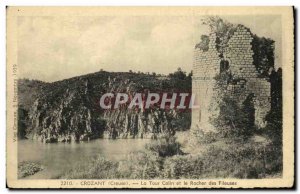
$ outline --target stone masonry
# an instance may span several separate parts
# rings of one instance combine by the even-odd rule
[[[192,90],[196,95],[197,102],[200,107],[201,108],[193,110],[192,115],[192,126],[199,128],[205,131],[213,129],[213,127],[209,121],[212,114],[216,114],[216,112],[211,110],[210,106],[213,102],[213,96],[217,94],[214,91],[215,80],[214,77],[224,69],[231,72],[231,74],[236,82],[232,83],[228,86],[228,94],[233,96],[241,105],[249,95],[254,95],[255,121],[255,125],[261,127],[265,126],[264,118],[270,109],[270,83],[267,79],[262,77],[256,69],[253,63],[253,52],[251,43],[253,39],[253,36],[249,29],[241,25],[239,25],[234,32],[228,41],[226,46],[224,49],[222,54],[218,52],[216,41],[216,35],[213,33],[209,35],[209,47],[208,51],[204,51],[197,47],[194,52],[193,77],[193,85]]]

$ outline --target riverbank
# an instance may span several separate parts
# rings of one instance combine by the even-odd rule
[[[43,170],[44,168],[41,164],[33,162],[28,162],[29,161],[25,162],[20,162],[18,165],[18,178],[23,178],[34,175],[35,174]]]
[[[282,176],[282,158],[279,150],[271,144],[267,145],[250,141],[241,143],[235,142],[226,143],[222,140],[202,146],[202,150],[194,151],[194,153],[185,153],[181,151],[168,156],[161,154],[171,150],[177,149],[178,144],[170,140],[168,145],[165,140],[157,140],[160,142],[152,142],[146,146],[146,150],[130,153],[124,160],[116,161],[112,161],[106,158],[99,156],[84,163],[79,164],[59,178],[74,179],[192,179],[215,178],[230,178],[247,179],[272,178]],[[160,145],[160,152],[157,152],[155,148]]]
[[[41,164],[45,168],[41,171],[40,171],[33,175],[24,177],[30,179],[46,179],[55,178],[62,175],[61,174],[65,171],[73,168],[76,164],[80,163],[84,163],[91,158],[94,158],[100,155],[110,160],[114,161],[118,161],[126,157],[130,152],[134,152],[143,150],[145,144],[152,140],[144,139],[120,139],[116,140],[108,139],[99,139],[95,140],[92,140],[88,142],[70,143],[61,143],[45,144],[37,141],[27,140],[22,140],[18,142],[18,163],[27,162],[32,162]]]
[[[210,143],[201,143],[191,144],[190,135],[186,132],[178,132],[174,138],[161,138],[157,140],[135,139],[128,139],[108,140],[102,139],[74,144],[33,144],[33,142],[26,142],[34,145],[30,153],[22,153],[21,160],[28,160],[29,158],[24,156],[36,157],[34,161],[38,161],[43,164],[44,169],[31,176],[25,177],[31,179],[58,179],[62,178],[73,179],[170,179],[191,178],[195,179],[206,178],[260,178],[281,177],[282,168],[282,159],[281,150],[270,144],[264,144],[257,142],[257,138],[243,143],[233,142],[228,142],[221,139]],[[28,145],[21,147],[28,151]],[[40,154],[32,155],[32,151]]]

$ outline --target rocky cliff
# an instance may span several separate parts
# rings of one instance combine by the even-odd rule
[[[72,78],[52,83],[36,84],[24,87],[24,80],[19,80],[19,120],[22,122],[19,125],[20,136],[39,140],[47,143],[56,142],[83,141],[102,137],[107,138],[155,138],[161,134],[169,132],[173,133],[177,130],[187,130],[190,126],[190,112],[181,112],[173,110],[163,110],[158,108],[146,109],[129,109],[125,108],[112,110],[105,110],[100,108],[99,102],[100,98],[104,93],[111,92],[121,92],[133,94],[137,92],[143,92],[148,91],[155,92],[159,91],[170,92],[180,89],[184,89],[189,92],[191,88],[191,80],[187,76],[180,79],[168,76],[159,76],[140,73],[115,73],[100,71],[100,72]],[[178,82],[182,83],[183,88],[178,87]],[[27,91],[34,90],[34,95]],[[26,104],[23,99],[31,99],[26,101]]]

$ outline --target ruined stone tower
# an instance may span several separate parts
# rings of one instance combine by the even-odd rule
[[[193,76],[192,88],[193,92],[196,96],[197,102],[200,108],[192,111],[192,126],[207,130],[213,129],[213,127],[209,121],[210,116],[217,113],[210,109],[210,106],[213,101],[213,96],[216,95],[214,89],[215,81],[214,77],[222,71],[230,71],[233,77],[236,81],[228,85],[228,94],[233,96],[240,104],[244,102],[249,95],[254,95],[255,125],[262,127],[265,125],[264,119],[270,108],[270,84],[266,78],[260,75],[260,72],[256,69],[253,58],[254,53],[252,47],[253,35],[248,28],[247,28],[239,24],[233,33],[221,53],[218,51],[216,42],[217,37],[215,33],[210,34],[209,37],[208,49],[204,50],[196,47],[194,53]]]

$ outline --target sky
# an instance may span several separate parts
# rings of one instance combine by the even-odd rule
[[[18,63],[20,78],[36,79],[48,82],[51,82],[98,71],[102,69],[106,71],[125,72],[130,70],[134,71],[149,72],[168,74],[175,71],[179,67],[188,72],[192,71],[194,45],[199,42],[202,34],[208,34],[207,26],[203,26],[201,20],[204,17],[184,16],[120,16],[116,17],[110,16],[75,16],[61,17],[49,16],[45,17],[29,16],[18,16]],[[222,18],[234,24],[242,24],[250,28],[252,32],[260,36],[264,36],[275,40],[275,62],[276,66],[281,66],[281,17],[270,15],[268,16],[227,16]]]

